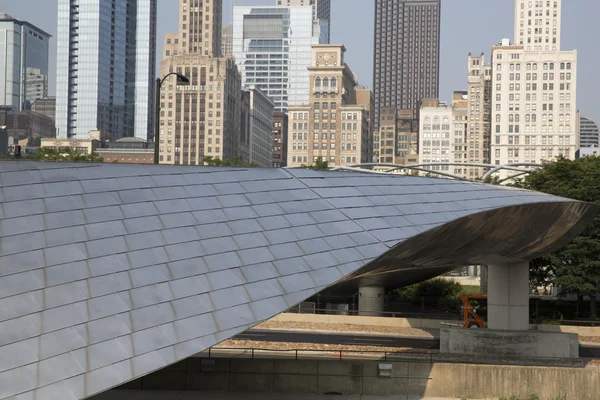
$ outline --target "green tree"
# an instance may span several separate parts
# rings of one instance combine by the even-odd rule
[[[533,260],[531,265],[534,272],[547,273],[547,279],[551,279],[554,284],[560,286],[565,294],[574,294],[590,297],[590,315],[592,319],[597,319],[597,304],[596,297],[600,280],[600,217],[596,217],[593,222],[584,232],[568,245],[549,256],[542,259]],[[517,186],[550,194],[593,203],[600,205],[600,157],[592,156],[573,160],[569,160],[561,157],[537,170],[515,183]]]
[[[396,290],[394,294],[400,298],[416,304],[421,304],[422,300],[425,298],[428,305],[436,305],[440,299],[451,300],[455,300],[462,290],[462,286],[454,280],[441,278],[436,278],[415,284]]]
[[[39,148],[33,156],[29,156],[26,158],[31,158],[36,160],[53,161],[82,162],[101,162],[104,160],[97,153],[85,154],[78,152],[69,147],[55,149],[51,148]]]
[[[204,164],[208,165],[209,166],[214,166],[214,158],[211,156],[204,156],[203,160]]]
[[[238,156],[236,156],[231,159],[224,159],[222,160],[218,158],[214,158],[213,156],[204,156],[203,160],[205,165],[209,166],[226,167],[261,167],[257,162],[248,163]]]
[[[313,165],[308,165],[310,166],[305,165],[301,165],[301,168],[315,170],[327,170],[329,169],[328,162],[324,161],[322,157],[318,157],[314,163]]]

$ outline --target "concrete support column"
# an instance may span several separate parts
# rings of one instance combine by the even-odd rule
[[[373,286],[365,286],[359,288],[358,304],[359,308],[359,315],[364,316],[380,316],[384,310],[385,290],[383,287]]]
[[[519,262],[510,264],[488,265],[487,272],[488,278],[488,328],[499,330],[520,330],[525,331],[529,329],[529,262]]]

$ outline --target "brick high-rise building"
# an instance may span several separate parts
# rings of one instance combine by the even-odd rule
[[[374,64],[375,130],[379,129],[380,111],[382,107],[394,107],[398,109],[413,109],[413,119],[418,117],[419,102],[424,98],[438,98],[439,89],[440,16],[441,10],[440,0],[375,0],[374,47]]]
[[[220,57],[221,49],[222,0],[180,0],[180,9],[179,34],[166,34],[163,58],[161,65],[161,77],[171,72],[177,72],[189,78],[190,82],[187,86],[178,86],[174,77],[168,78],[163,85],[161,93],[160,142],[159,162],[167,164],[204,165],[204,157],[209,156],[215,159],[229,159],[240,155],[240,130],[241,78],[233,59]]]

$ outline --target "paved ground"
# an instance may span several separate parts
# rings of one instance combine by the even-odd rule
[[[262,393],[258,394],[242,393],[224,393],[202,392],[140,391],[125,391],[113,390],[91,398],[91,400],[264,400],[262,399],[271,400],[449,400],[444,398],[436,398],[428,397],[424,398],[418,397],[394,396],[390,397],[370,396],[327,396],[305,395],[269,394]]]
[[[335,345],[359,345],[370,346],[411,348],[432,350],[430,349],[439,349],[439,340],[426,338],[389,336],[362,334],[338,334],[310,332],[272,330],[252,330],[252,331],[240,334],[233,338],[235,340],[249,340],[259,342],[307,343]],[[580,348],[580,357],[589,358],[600,358],[600,346],[581,345]]]
[[[426,338],[412,337],[406,337],[360,334],[346,334],[342,333],[334,334],[330,333],[312,332],[262,330],[251,330],[253,331],[243,333],[234,337],[233,340],[248,340],[262,342],[266,342],[307,343],[341,345],[394,347],[424,349],[439,349],[439,340]]]

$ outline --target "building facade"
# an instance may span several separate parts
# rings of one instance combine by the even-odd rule
[[[233,25],[230,24],[226,27],[222,29],[221,42],[221,57],[233,57]]]
[[[525,51],[557,51],[561,49],[561,32],[562,0],[515,0],[515,17],[514,32],[515,44],[523,47]]]
[[[358,84],[356,77],[344,62],[345,49],[343,45],[314,45],[310,70],[310,96],[308,105],[289,107],[287,163],[288,167],[313,164],[319,158],[331,165],[349,165],[367,162],[371,156],[369,145],[369,118],[367,114],[367,104],[356,104],[354,90]]]
[[[491,125],[490,121],[492,92],[491,81],[491,66],[486,63],[485,56],[476,57],[469,53],[468,62],[468,122],[466,148],[466,159],[470,163],[490,164]],[[482,168],[474,167],[467,167],[468,172],[467,176],[471,179],[482,177],[486,170]]]
[[[375,0],[374,45],[374,60],[373,77],[375,101],[375,121],[377,130],[380,119],[379,111],[383,107],[394,107],[398,109],[413,109],[413,119],[418,118],[419,102],[424,98],[438,98],[439,92],[440,17],[441,11],[441,0]]]
[[[0,105],[10,106],[15,111],[31,110],[31,105],[36,99],[46,97],[48,93],[48,63],[50,35],[37,27],[25,21],[20,21],[4,13],[0,13]]]
[[[452,153],[451,162],[456,163],[468,163],[472,146],[470,146],[469,129],[469,125],[468,121],[469,115],[469,96],[467,91],[454,91],[452,99],[451,143]],[[458,165],[452,165],[450,169],[454,175],[468,178],[469,171],[469,167]]]
[[[395,160],[396,131],[398,126],[397,115],[397,109],[394,107],[384,107],[380,109],[380,116],[379,129],[374,136],[374,161],[380,163],[386,163],[393,164]]]
[[[272,163],[273,149],[273,116],[274,104],[267,95],[255,86],[251,86],[243,89],[242,94],[242,116],[240,146],[240,152],[244,161],[264,167],[271,167]]]
[[[45,97],[43,98],[39,98],[35,100],[32,104],[31,111],[44,115],[50,118],[54,121],[55,117],[56,109],[56,97]]]
[[[360,85],[355,88],[354,93],[353,103],[363,105],[365,106],[366,116],[368,123],[368,128],[367,132],[368,139],[369,155],[366,162],[373,162],[374,136],[374,119],[375,115],[374,110],[374,97],[373,93],[369,88],[365,86]]]
[[[160,129],[159,162],[165,164],[188,165],[204,165],[204,156],[222,160],[240,156],[241,81],[239,72],[232,58],[219,57],[221,50],[221,34],[222,4],[221,0],[212,0],[204,1],[202,7],[180,0],[179,21],[180,31],[176,34],[165,34],[164,52],[161,64],[161,76],[165,76],[171,72],[176,72],[189,78],[190,82],[184,86],[177,85],[175,76],[171,76],[163,83],[160,99]]]
[[[123,138],[112,142],[106,142],[101,145],[101,147],[96,147],[95,152],[102,158],[104,163],[123,163],[146,164],[154,164],[154,143],[138,138]]]
[[[454,118],[452,106],[433,98],[420,108],[419,164],[445,164],[454,162],[454,148],[452,131]],[[427,168],[433,171],[440,171],[452,173],[455,168],[449,165],[435,165]]]
[[[155,89],[156,14],[157,0],[83,0],[76,2],[69,0],[59,0],[57,44],[57,89],[56,122],[59,136],[63,138],[86,138],[89,131],[100,130],[108,132],[113,138],[132,137],[147,139],[153,136]]]
[[[418,120],[413,119],[413,110],[399,110],[394,107],[383,107],[380,113],[379,130],[374,132],[373,161],[378,163],[407,165],[408,164],[416,164],[419,162],[418,153]]]
[[[272,167],[277,168],[287,167],[287,153],[288,131],[288,117],[286,113],[276,111],[273,114],[273,132],[272,136],[273,142],[273,152]]]
[[[3,125],[5,126],[9,136],[15,142],[21,142],[25,146],[37,145],[40,138],[56,138],[56,131],[53,119],[47,116],[29,110],[25,111],[20,111],[8,110],[5,115],[5,120]]]
[[[492,127],[491,162],[498,165],[520,163],[530,164],[553,160],[557,155],[575,159],[580,140],[580,123],[576,105],[577,87],[577,51],[563,51],[560,47],[562,0],[532,1],[515,0],[515,45],[504,39],[492,49],[492,94],[491,123]],[[509,176],[510,172],[503,172],[502,177]]]
[[[320,39],[321,37],[320,43],[330,43],[331,13],[331,0],[277,0],[277,7],[284,7],[311,6],[313,10],[313,23],[319,25],[314,28],[319,31]]]
[[[492,106],[492,159],[495,164],[500,165],[512,163],[538,163],[562,155],[568,158],[573,158],[578,147],[578,125],[576,103],[577,51],[544,52],[528,52],[523,50],[523,46],[506,46],[493,47],[493,60],[492,83],[494,90]]]
[[[289,106],[306,104],[309,100],[309,73],[307,69],[311,64],[311,45],[327,43],[321,32],[320,20],[315,22],[313,18],[313,7],[307,6],[273,7],[240,7],[234,7],[233,20],[233,54],[242,76],[243,86],[254,85],[266,93],[275,102],[275,110],[285,112]]]
[[[580,123],[579,127],[580,135],[580,140],[579,147],[582,148],[595,147],[599,147],[599,138],[600,134],[598,125],[592,120],[588,118],[584,117],[580,117]]]

